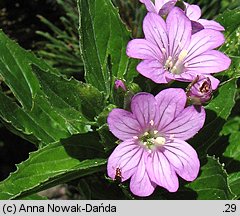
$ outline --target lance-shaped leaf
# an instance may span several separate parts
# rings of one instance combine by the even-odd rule
[[[123,79],[125,74],[127,74],[129,65],[129,60],[126,54],[126,46],[130,38],[130,34],[120,19],[117,9],[113,5],[110,0],[78,0],[78,4],[80,19],[80,26],[79,30],[80,38],[80,42],[85,71],[85,77],[87,82],[95,86],[101,91],[106,92],[108,97],[115,81],[112,79]],[[127,78],[132,79],[134,75],[128,75]]]
[[[102,154],[98,135],[95,133],[89,133],[75,136],[71,138],[54,143],[42,148],[39,150],[30,154],[29,159],[23,162],[17,166],[17,171],[11,174],[7,179],[0,183],[0,199],[20,199],[28,196],[40,191],[59,184],[90,174],[104,170],[105,168],[106,159],[101,158]]]
[[[0,96],[1,100],[0,115],[1,119],[6,126],[15,133],[36,144],[44,145],[70,136],[73,134],[84,133],[90,131],[93,124],[94,117],[98,115],[102,110],[104,105],[104,96],[99,90],[89,84],[79,82],[74,79],[67,79],[59,75],[43,61],[37,58],[31,53],[24,50],[18,45],[7,37],[4,33],[0,32],[0,37],[2,40],[0,43],[0,75],[5,85],[8,86],[15,97],[9,98],[5,93],[5,86],[1,89]]]

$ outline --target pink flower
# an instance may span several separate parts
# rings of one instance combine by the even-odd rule
[[[185,2],[184,1],[185,9],[185,13],[188,18],[192,21],[193,32],[195,33],[200,30],[204,28],[207,29],[211,29],[219,31],[225,31],[224,27],[215,21],[212,20],[200,19],[201,15],[201,10],[199,6],[197,5],[192,5]],[[173,8],[177,2],[177,0],[154,0],[154,4],[153,1],[149,0],[140,0],[146,7],[149,12],[152,12],[160,15],[163,16],[167,15]]]
[[[195,83],[194,82],[187,93],[188,98],[192,104],[196,105],[200,105],[205,103],[207,102],[211,99],[213,90],[212,88],[210,79],[205,77],[197,77]]]
[[[167,17],[166,22],[161,17],[154,13],[148,13],[143,22],[143,30],[145,35],[145,39],[135,39],[130,41],[127,46],[127,55],[130,57],[144,60],[138,64],[137,69],[139,73],[157,83],[167,83],[173,80],[177,80],[187,82],[191,82],[198,75],[208,76],[213,86],[218,86],[219,81],[212,76],[211,73],[216,73],[225,70],[230,66],[231,60],[221,52],[214,49],[223,44],[225,40],[223,35],[221,32],[209,29],[204,29],[192,35],[192,31],[191,22],[180,8],[174,7]]]
[[[115,179],[117,171],[121,171],[121,180],[125,181],[131,178],[130,183],[130,189],[133,194],[140,196],[148,196],[152,194],[157,185],[165,188],[170,192],[174,192],[178,190],[179,184],[177,175],[188,181],[193,181],[197,176],[199,171],[200,165],[196,151],[185,141],[194,136],[203,126],[205,119],[205,112],[203,108],[195,109],[194,106],[185,107],[187,98],[185,92],[181,89],[176,89],[170,88],[160,92],[158,95],[154,96],[148,93],[140,93],[134,96],[131,102],[131,113],[122,109],[113,109],[110,113],[107,120],[110,131],[118,138],[122,141],[116,148],[108,159],[107,171],[109,176],[113,179]]]

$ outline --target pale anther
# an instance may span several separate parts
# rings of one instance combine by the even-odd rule
[[[152,127],[154,125],[154,121],[152,120],[149,122]]]

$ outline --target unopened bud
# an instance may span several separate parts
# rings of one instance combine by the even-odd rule
[[[127,90],[125,85],[123,81],[121,80],[116,80],[115,83],[115,89],[119,89],[120,88],[125,91]]]
[[[208,77],[200,76],[202,77],[197,77],[197,79],[194,84],[190,87],[187,93],[188,98],[192,104],[196,105],[200,105],[205,103],[209,101],[211,99],[212,95],[212,87],[210,79]]]

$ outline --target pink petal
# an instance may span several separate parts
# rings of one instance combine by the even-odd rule
[[[177,139],[186,140],[192,137],[203,127],[205,119],[205,111],[203,107],[200,107],[190,106],[186,108],[183,111],[177,115],[174,120],[173,120],[167,125],[163,128],[161,129],[161,133],[162,132],[169,137],[172,137]]]
[[[212,90],[216,90],[220,82],[218,79],[210,75],[207,75],[203,74],[204,76],[209,78],[211,82]]]
[[[147,10],[150,12],[158,13],[158,11],[155,6],[151,0],[140,0],[140,3],[141,1],[144,5],[145,4]]]
[[[177,176],[174,170],[168,160],[163,154],[163,153],[159,151],[155,151],[155,152],[148,156],[147,165],[147,171],[151,180],[156,183],[156,184],[165,188],[170,192],[176,192],[179,186],[179,184]]]
[[[159,111],[158,116],[158,120],[156,120],[158,123],[157,127],[159,131],[175,119],[183,110],[185,106],[186,102],[186,94],[183,89],[177,88],[175,89],[168,89],[162,90],[159,94],[155,96],[155,98],[158,103],[158,109]]]
[[[133,194],[143,197],[148,196],[152,194],[156,186],[156,184],[151,181],[145,167],[145,161],[144,157],[142,157],[136,171],[132,177],[130,183],[130,189]]]
[[[159,10],[163,8],[161,7],[165,7],[163,6],[171,0],[155,0],[155,6],[158,12],[161,11]]]
[[[152,126],[151,123],[152,121],[155,122],[155,117],[157,110],[156,105],[157,107],[157,103],[153,95],[148,93],[138,93],[138,94],[134,96],[131,102],[131,109],[135,119],[137,119],[137,120],[141,126],[143,128],[146,130]]]
[[[154,13],[148,13],[144,19],[143,24],[143,29],[146,40],[149,41],[155,45],[158,46],[160,51],[164,54],[164,53],[168,53],[168,38],[167,34],[166,25],[165,21],[158,15]]]
[[[209,29],[204,29],[198,32],[193,35],[192,36],[191,42],[187,50],[188,54],[184,62],[186,63],[186,62],[190,61],[194,58],[209,50],[210,50],[214,49],[223,44],[225,40],[223,35],[221,32]]]
[[[193,181],[197,176],[199,172],[200,167],[200,163],[196,151],[189,144],[184,141],[177,139],[173,139],[171,143],[168,143],[164,145],[164,151],[163,153],[168,160],[171,165],[172,165],[179,176],[188,181]]]
[[[203,28],[210,29],[211,29],[219,31],[223,31],[225,30],[223,26],[222,26],[217,22],[213,20],[200,19],[197,21],[205,27]]]
[[[132,113],[129,112],[122,109],[113,109],[109,114],[107,120],[110,131],[118,138],[122,140],[130,139],[138,135],[141,130],[142,130],[141,127],[138,122],[134,117]]]
[[[194,21],[198,21],[198,20],[201,16],[201,10],[199,6],[197,5],[191,5],[187,3],[185,3],[186,9],[186,15],[190,20]]]
[[[160,8],[159,8],[158,12],[159,10],[159,15],[163,17],[168,15],[170,12],[175,6],[177,0],[173,0],[171,1],[172,0],[168,1]]]
[[[140,62],[137,67],[137,71],[144,76],[152,80],[156,83],[168,83],[168,82],[165,77],[165,70],[160,62],[156,60],[145,60],[141,62]]]
[[[228,69],[231,63],[231,59],[222,53],[216,50],[211,50],[205,52],[200,55],[197,56],[188,62],[186,67],[188,72],[191,71],[192,73],[192,71],[200,73],[208,74],[213,73],[220,72],[224,70]]]
[[[108,176],[112,178],[113,179],[115,179],[116,171],[118,167],[121,171],[122,181],[126,181],[128,179],[135,173],[140,160],[143,154],[144,149],[139,146],[136,140],[130,139],[119,144],[112,153],[109,157],[107,166]]]
[[[162,54],[158,47],[150,42],[144,39],[135,39],[133,40],[132,40],[128,43],[126,52],[129,57],[141,59],[162,59]]]
[[[192,31],[191,22],[185,15],[183,11],[179,8],[175,7],[171,11],[168,16],[166,21],[167,25],[167,29],[169,33],[169,45],[170,49],[169,51],[169,55],[173,57],[179,54],[182,49],[187,49],[185,48],[189,45]]]

